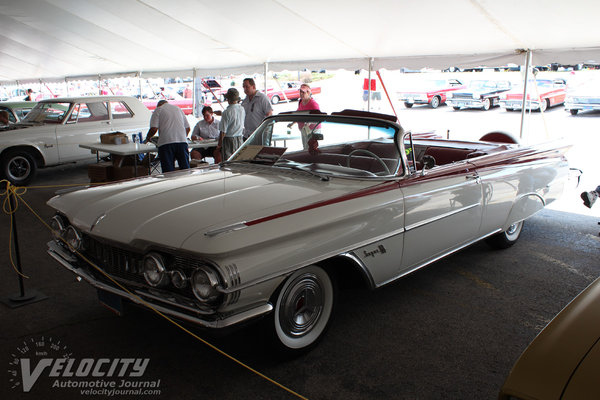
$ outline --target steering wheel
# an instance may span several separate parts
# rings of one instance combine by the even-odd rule
[[[364,149],[355,149],[348,154],[347,165],[347,167],[350,167],[351,159],[352,156],[357,153],[364,153],[373,158],[374,158],[381,164],[388,175],[392,175],[386,163],[378,156],[372,152],[368,150]]]

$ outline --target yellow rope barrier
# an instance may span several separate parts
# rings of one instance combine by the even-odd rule
[[[76,253],[79,257],[121,289],[138,300],[143,305],[150,309],[160,316],[213,350],[276,386],[301,399],[308,400],[307,398],[267,376],[217,347],[186,328],[158,310],[137,295],[133,293],[88,259],[61,237],[58,235],[54,235],[67,245],[72,252]],[[57,232],[37,214],[33,208],[21,197],[27,191],[25,188],[12,186],[9,181],[0,181],[0,185],[6,182],[7,187],[5,192],[0,193],[0,195],[6,194],[8,199],[10,193],[14,193],[16,198],[47,228],[54,234]],[[60,186],[38,186],[33,188],[45,188],[58,187]],[[85,186],[83,185],[65,185],[68,186]],[[12,222],[12,215],[17,207],[10,214]]]

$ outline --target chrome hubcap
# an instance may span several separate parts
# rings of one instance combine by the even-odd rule
[[[279,315],[282,329],[287,335],[296,337],[304,335],[311,331],[318,321],[323,309],[324,300],[323,291],[316,277],[310,273],[299,277],[288,289],[283,297],[284,301],[280,309]]]
[[[28,176],[31,170],[31,166],[28,160],[25,157],[19,156],[10,160],[8,167],[8,174],[11,179],[20,179]]]

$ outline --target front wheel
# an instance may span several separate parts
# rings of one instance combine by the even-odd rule
[[[571,115],[577,115],[577,114],[579,110],[577,109],[571,109],[570,112]]]
[[[37,165],[32,154],[25,150],[10,150],[2,159],[1,165],[3,176],[14,185],[19,186],[24,186],[30,183],[33,179],[37,170]]]
[[[280,97],[277,95],[273,95],[271,99],[271,103],[274,105],[278,104],[280,101]]]
[[[413,103],[404,102],[404,106],[407,108],[411,108],[413,107]]]
[[[334,283],[327,272],[317,265],[312,265],[297,271],[288,278],[277,295],[274,313],[274,323],[276,346],[288,354],[298,353],[307,350],[318,341],[326,330],[333,310],[335,292]]]
[[[483,100],[483,110],[488,111],[491,107],[491,100],[488,98],[487,98]]]
[[[431,100],[431,107],[434,109],[438,108],[440,104],[440,98],[438,96],[434,96]]]
[[[506,231],[496,234],[486,239],[486,242],[492,247],[499,249],[505,249],[514,245],[519,238],[525,221],[521,221],[514,224],[510,225]]]

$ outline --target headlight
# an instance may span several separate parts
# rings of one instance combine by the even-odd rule
[[[66,230],[64,236],[64,238],[68,245],[74,249],[75,250],[81,250],[82,248],[82,239],[80,234],[73,226],[69,226]]]
[[[446,99],[450,99],[453,98],[453,93],[447,93],[446,97],[448,98]]]
[[[170,272],[170,276],[171,282],[177,289],[181,289],[185,287],[188,279],[182,271],[178,270],[174,270]]]
[[[211,303],[215,303],[222,294],[216,289],[219,284],[218,278],[215,272],[205,268],[197,268],[193,273],[191,279],[191,284],[192,290],[196,298],[202,302]]]
[[[64,235],[67,224],[63,217],[59,215],[55,215],[51,220],[50,225],[52,229],[52,233],[55,239],[58,239]]]
[[[146,281],[150,286],[155,287],[163,287],[169,283],[169,275],[166,271],[163,258],[159,254],[153,253],[149,253],[144,259],[144,270],[143,274]]]
[[[507,95],[506,94],[502,94],[498,97],[500,98],[498,99],[505,100],[507,99]]]
[[[479,94],[475,94],[475,92],[472,96],[473,99],[479,99],[480,97],[480,95]]]

